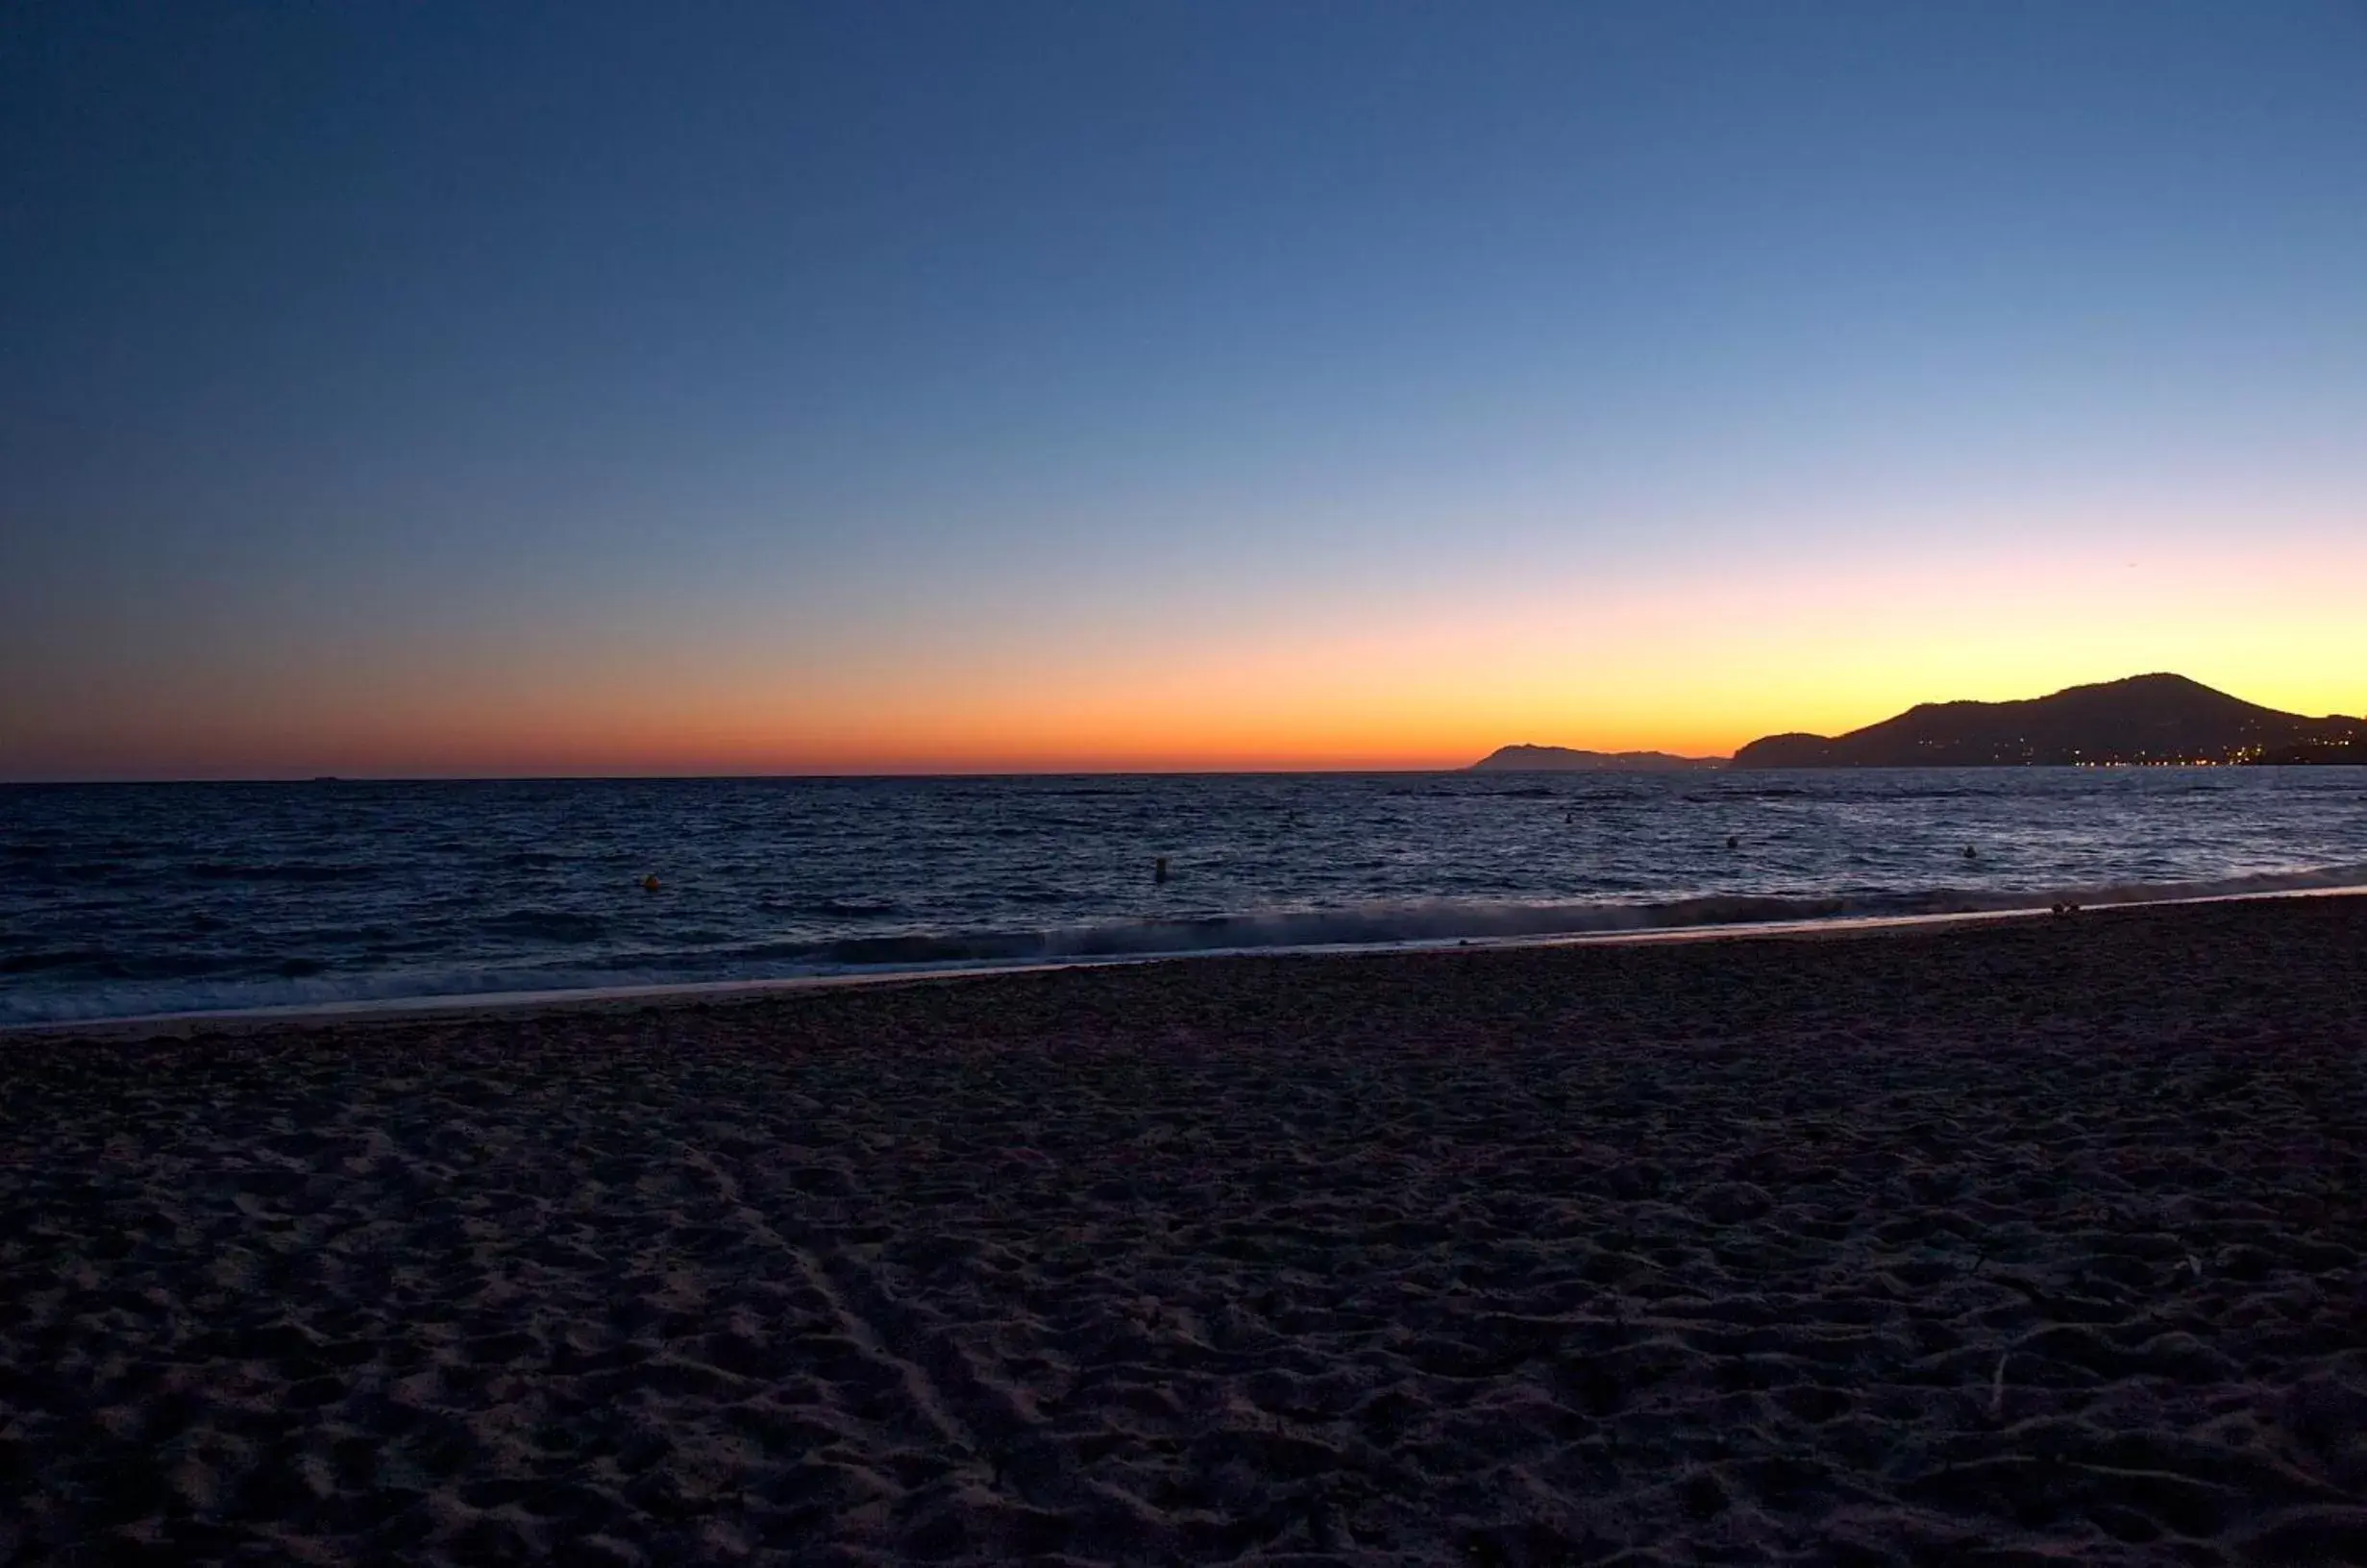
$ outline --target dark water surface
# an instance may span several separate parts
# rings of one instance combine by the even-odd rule
[[[2367,882],[2367,769],[1998,769],[1605,775],[1336,774],[23,786],[0,788],[0,1023],[351,999],[782,976],[938,965],[1340,943],[1368,943],[2040,905],[2068,893],[2087,901]]]

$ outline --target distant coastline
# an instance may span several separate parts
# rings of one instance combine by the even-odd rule
[[[1797,732],[1762,737],[1739,748],[1731,759],[1680,757],[1659,752],[1598,752],[1531,745],[1507,746],[1473,765],[1473,771],[1629,772],[1672,770],[2037,766],[2214,766],[2367,765],[2367,721],[2334,714],[2317,719],[2253,704],[2176,674],[2157,673],[2070,688],[2040,698],[1995,702],[1965,700],[1919,704],[1897,716],[1835,737]]]
[[[1716,770],[1730,765],[1726,758],[1689,758],[1658,751],[1604,752],[1560,747],[1523,744],[1503,747],[1471,766],[1473,772],[1627,772]]]

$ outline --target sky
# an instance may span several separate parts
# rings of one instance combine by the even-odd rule
[[[2014,698],[2158,669],[2312,715],[2367,708],[2367,8],[2355,3],[1373,3],[237,4],[17,0],[0,27],[0,779],[1460,766],[1507,742],[1720,753],[1770,730],[1845,730],[1925,699]]]

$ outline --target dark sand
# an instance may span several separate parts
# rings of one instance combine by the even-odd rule
[[[1441,1561],[2157,1562],[2367,1561],[2367,897],[2124,911],[1941,933],[1393,956],[1215,960],[732,1002],[269,1030],[148,1043],[21,1039],[0,1045],[0,1559],[721,1560]]]

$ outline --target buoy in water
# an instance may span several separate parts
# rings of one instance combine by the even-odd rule
[[[660,890],[661,885],[659,880],[653,872],[645,875],[640,884],[645,892],[654,893]]]

